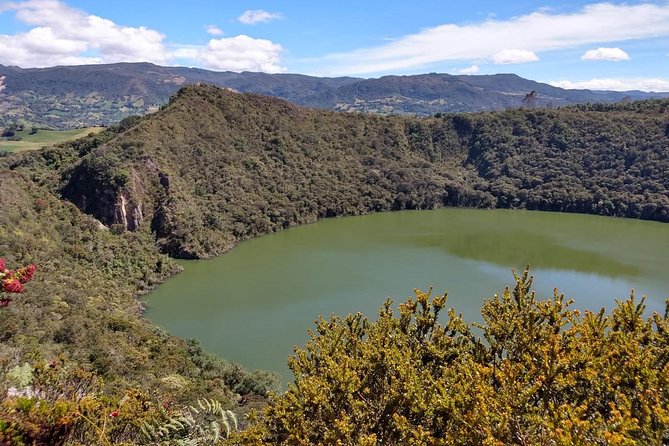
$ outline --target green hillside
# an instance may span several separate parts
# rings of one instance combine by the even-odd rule
[[[520,208],[589,213],[669,221],[669,205],[667,101],[646,101],[617,106],[583,106],[552,110],[514,110],[482,114],[451,114],[428,118],[386,117],[303,109],[270,97],[237,94],[216,87],[186,87],[162,111],[145,119],[124,121],[117,137],[112,131],[58,152],[70,158],[57,171],[52,187],[61,191],[63,196],[104,223],[154,234],[162,251],[181,258],[206,257],[222,253],[240,240],[325,217],[404,209],[426,209],[443,206]],[[13,169],[43,171],[51,152],[15,158]]]
[[[237,366],[223,362],[202,352],[197,344],[174,338],[141,318],[142,305],[134,298],[180,270],[170,259],[158,253],[149,233],[119,233],[103,228],[98,221],[80,212],[77,208],[17,173],[5,170],[0,173],[0,198],[4,209],[0,216],[0,257],[7,259],[8,268],[30,263],[38,264],[38,272],[26,291],[0,312],[2,335],[0,368],[4,373],[27,362],[61,359],[70,372],[80,368],[103,380],[100,390],[111,396],[122,396],[128,389],[139,388],[167,399],[188,400],[205,389],[213,395],[230,399],[235,391],[242,393],[254,392],[264,394],[265,388],[260,374],[258,382]],[[169,379],[177,379],[182,385],[172,386]],[[3,379],[4,386],[12,384]]]
[[[669,221],[669,100],[655,100],[608,106],[582,106],[551,110],[516,110],[479,114],[449,114],[423,118],[374,116],[304,109],[274,98],[232,92],[209,86],[186,87],[158,112],[143,118],[130,118],[103,132],[52,148],[13,154],[0,159],[0,254],[13,267],[36,262],[39,271],[24,293],[0,312],[1,341],[0,384],[4,390],[26,381],[24,364],[38,364],[30,379],[48,389],[77,387],[86,381],[88,412],[82,412],[81,392],[73,391],[66,405],[57,410],[60,393],[52,393],[47,405],[37,406],[11,399],[0,405],[0,434],[33,424],[70,420],[68,435],[76,435],[80,444],[93,444],[109,413],[131,400],[134,408],[109,438],[131,442],[141,437],[141,422],[164,423],[175,409],[202,397],[215,398],[241,416],[253,402],[261,402],[276,382],[264,372],[250,373],[202,351],[195,342],[176,339],[141,318],[141,307],[134,298],[178,270],[167,255],[184,258],[207,257],[225,252],[239,241],[322,218],[403,209],[427,209],[445,206],[524,208],[587,213]],[[666,348],[666,337],[658,337],[661,348]]]
[[[485,111],[521,107],[526,95],[534,90],[533,104],[540,107],[552,107],[591,102],[612,102],[669,97],[669,93],[650,93],[639,91],[616,92],[612,91],[569,90],[522,78],[513,74],[477,75],[455,75],[437,73],[364,79],[351,77],[317,77],[298,74],[212,71],[196,68],[158,66],[150,63],[117,63],[27,69],[0,65],[0,129],[14,121],[24,120],[59,129],[98,125],[111,125],[130,115],[142,115],[157,109],[181,88],[187,85],[205,83],[239,91],[273,96],[304,106],[343,111],[367,112],[385,114],[414,114],[423,116],[441,112]]]
[[[103,127],[89,127],[85,128],[68,130],[55,130],[35,129],[23,128],[23,130],[16,131],[13,138],[0,138],[0,152],[12,152],[17,151],[32,150],[84,137],[92,133],[96,133],[102,131]]]

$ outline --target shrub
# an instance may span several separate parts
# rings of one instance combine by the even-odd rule
[[[472,327],[450,309],[442,326],[438,321],[447,297],[420,292],[399,307],[399,314],[394,313],[388,300],[374,323],[359,314],[319,321],[310,341],[290,359],[289,365],[296,377],[286,394],[276,397],[239,441],[249,444],[301,445],[320,444],[371,445],[438,444],[451,445],[564,444],[666,444],[669,439],[669,323],[666,315],[643,320],[644,304],[633,297],[618,304],[611,314],[575,311],[557,290],[552,299],[538,300],[530,289],[532,281],[527,272],[517,277],[515,287],[484,302],[482,309],[483,323]],[[481,332],[483,337],[475,336],[473,329]]]
[[[0,307],[7,307],[12,300],[8,295],[22,293],[24,289],[23,285],[32,279],[37,268],[35,264],[31,264],[21,267],[14,271],[6,269],[6,259],[0,257]]]

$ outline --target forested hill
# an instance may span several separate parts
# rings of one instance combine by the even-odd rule
[[[33,438],[48,438],[33,444],[54,444],[51,430],[40,431],[34,426],[70,426],[58,435],[84,435],[100,439],[104,433],[128,444],[141,437],[142,423],[164,420],[171,407],[182,407],[206,396],[241,414],[277,383],[269,373],[247,371],[202,351],[196,342],[176,339],[143,319],[135,297],[178,269],[168,256],[205,257],[223,252],[240,240],[321,218],[379,211],[447,206],[508,207],[590,213],[669,221],[669,100],[655,100],[607,106],[442,115],[423,119],[333,112],[300,108],[277,98],[232,92],[208,85],[183,88],[160,112],[141,118],[130,118],[103,132],[61,146],[0,157],[0,257],[6,258],[9,269],[35,262],[38,268],[34,281],[0,313],[0,391],[25,387],[27,382],[38,391],[40,404],[21,405],[22,398],[8,398],[0,407],[4,421],[0,436],[19,426]]]
[[[512,74],[482,75],[454,75],[434,73],[408,76],[386,76],[376,79],[346,77],[330,78],[291,74],[217,72],[192,68],[159,66],[147,63],[120,63],[112,64],[24,69],[0,65],[0,128],[18,119],[34,125],[68,128],[115,124],[122,118],[155,110],[180,88],[188,84],[203,83],[283,98],[299,105],[327,109],[382,113],[427,115],[439,112],[480,111],[519,107],[528,93],[535,92],[531,99],[532,106],[553,107],[576,103],[620,101],[624,99],[638,99],[668,97],[669,93],[622,92],[579,90],[568,90],[525,79]]]
[[[392,210],[460,206],[519,208],[588,213],[669,221],[669,100],[653,100],[616,105],[578,106],[557,109],[513,110],[476,114],[448,114],[427,118],[351,114],[301,108],[271,97],[237,93],[210,86],[184,87],[161,112],[145,117],[126,120],[119,127],[63,148],[16,156],[8,161],[13,169],[38,178],[84,211],[111,228],[154,234],[161,251],[180,257],[207,257],[224,252],[240,240],[326,217]]]

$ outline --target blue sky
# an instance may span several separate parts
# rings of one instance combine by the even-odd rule
[[[193,66],[216,70],[282,72],[332,76],[378,77],[383,75],[440,72],[455,74],[515,73],[524,77],[569,88],[634,89],[669,91],[669,1],[588,2],[570,1],[548,3],[533,1],[381,1],[296,1],[262,0],[255,1],[193,0],[186,2],[139,0],[92,1],[88,0],[0,0],[0,64],[29,67],[126,61],[146,61],[166,65]]]

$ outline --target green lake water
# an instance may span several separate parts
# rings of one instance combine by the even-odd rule
[[[441,209],[432,211],[408,211],[324,220],[241,243],[230,252],[213,260],[181,262],[185,271],[169,280],[148,296],[147,317],[177,336],[198,339],[206,349],[248,368],[272,370],[282,374],[286,382],[292,378],[285,364],[295,345],[303,345],[308,338],[307,331],[318,316],[341,315],[360,311],[374,319],[387,296],[397,303],[412,295],[414,288],[449,294],[449,303],[469,321],[479,320],[482,301],[513,282],[511,268],[520,271],[529,263],[535,277],[534,288],[540,297],[552,296],[554,286],[575,300],[574,308],[590,309],[613,308],[614,300],[628,297],[632,288],[638,296],[646,295],[649,312],[664,312],[664,298],[669,297],[669,224],[574,214],[499,210]]]

